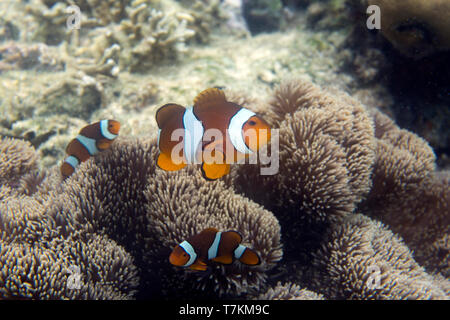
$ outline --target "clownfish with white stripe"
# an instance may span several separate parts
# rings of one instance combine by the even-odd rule
[[[224,264],[230,264],[236,259],[247,265],[254,266],[260,264],[260,259],[257,253],[251,249],[241,245],[242,239],[241,235],[235,231],[231,231],[221,232],[214,228],[208,228],[197,234],[191,237],[187,240],[182,242],[174,248],[168,259],[172,265],[187,267],[192,270],[201,271],[207,270],[207,261],[210,260]]]
[[[237,104],[227,100],[223,91],[217,88],[212,88],[202,91],[194,100],[193,107],[185,108],[179,104],[170,103],[160,107],[156,113],[156,121],[159,127],[158,142],[160,153],[157,160],[158,167],[167,171],[174,171],[182,169],[188,164],[201,163],[202,174],[208,180],[214,180],[220,178],[229,173],[230,169],[230,164],[246,158],[270,141],[270,128],[267,122],[253,112]],[[178,139],[173,136],[178,132]]]
[[[99,152],[108,149],[118,135],[120,128],[120,122],[113,120],[101,120],[101,121],[90,124],[81,129],[78,135],[67,144],[66,152],[68,156],[61,165],[61,173],[64,179],[65,179],[71,175],[79,164],[87,160]]]

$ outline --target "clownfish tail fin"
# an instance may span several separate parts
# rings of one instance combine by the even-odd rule
[[[169,120],[173,118],[175,114],[179,113],[183,114],[184,113],[186,109],[182,106],[177,104],[171,103],[161,106],[156,112],[156,116],[155,116],[157,124],[159,129],[162,129]]]
[[[255,265],[259,265],[261,262],[259,255],[253,250],[246,247],[242,245],[240,245],[236,248],[235,252],[235,256],[240,262],[244,264],[253,266]]]

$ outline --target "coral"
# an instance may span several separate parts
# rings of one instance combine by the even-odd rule
[[[275,213],[280,221],[287,244],[295,249],[297,243],[317,241],[323,226],[317,229],[321,223],[326,223],[330,217],[349,214],[368,192],[371,185],[370,174],[375,155],[374,151],[373,128],[371,120],[360,104],[346,96],[334,96],[324,92],[307,81],[292,81],[279,86],[269,103],[268,120],[275,127],[279,127],[279,171],[273,175],[261,175],[259,166],[252,165],[240,166],[236,170],[232,183],[236,189]]]
[[[195,0],[193,1],[182,2],[186,4],[186,12],[181,12],[176,15],[180,19],[185,19],[187,22],[187,27],[195,32],[193,38],[196,42],[204,44],[209,42],[211,33],[215,28],[220,26],[221,22],[225,20],[226,14],[224,11],[220,0]]]
[[[284,283],[284,285],[280,281],[277,285],[271,288],[265,293],[261,294],[256,298],[259,300],[324,300],[324,297],[320,294],[305,289],[301,289],[298,285],[291,283]]]
[[[372,181],[373,187],[362,207],[365,212],[391,226],[392,230],[401,234],[410,248],[414,251],[416,260],[433,271],[439,271],[448,277],[449,271],[448,257],[450,249],[448,242],[450,210],[448,206],[450,199],[449,176],[444,172],[435,172],[435,156],[433,151],[424,140],[405,130],[400,129],[387,117],[377,111],[374,115],[375,123],[375,135],[377,139],[377,148]]]
[[[132,297],[137,283],[135,265],[139,270],[139,288],[141,296],[155,298],[159,297],[184,296],[194,287],[200,289],[197,294],[203,296],[240,295],[264,286],[266,276],[265,271],[273,267],[282,255],[278,221],[270,212],[234,192],[222,182],[212,183],[206,182],[195,167],[179,173],[169,173],[157,171],[155,163],[157,148],[155,139],[144,141],[119,139],[110,150],[81,165],[71,177],[61,184],[61,178],[56,169],[43,177],[28,177],[29,182],[21,190],[35,189],[30,197],[3,185],[0,194],[7,201],[0,206],[0,229],[3,241],[11,246],[20,245],[20,254],[33,260],[35,256],[50,255],[56,264],[61,265],[60,271],[74,264],[80,267],[86,289],[73,296],[61,291],[68,277],[58,273],[53,294],[48,293],[49,288],[43,287],[30,274],[30,283],[34,290],[33,298],[111,298]],[[249,267],[236,263],[231,266],[212,264],[208,273],[191,273],[181,268],[169,267],[168,254],[177,243],[207,227],[238,230],[244,239],[243,243],[258,251],[263,264],[256,267]],[[20,277],[6,285],[5,298],[16,296],[29,297],[29,292],[14,289],[24,285]],[[107,262],[115,259],[118,264],[107,268]],[[8,260],[10,255],[15,256],[18,252],[12,251],[4,256]],[[20,272],[8,269],[4,274]],[[33,181],[37,182],[39,187],[33,187]],[[107,282],[110,286],[98,287]],[[97,277],[92,270],[99,270]],[[4,268],[11,268],[7,262]]]
[[[29,172],[37,169],[37,163],[38,159],[34,149],[29,142],[22,141],[17,139],[5,138],[0,138],[0,185],[10,185],[14,187],[19,183],[20,178]]]
[[[443,50],[450,50],[450,36],[448,30],[450,30],[450,22],[446,15],[450,10],[450,3],[446,0],[431,0],[427,1],[415,0],[409,0],[400,2],[393,0],[367,0],[367,5],[375,5],[379,6],[382,14],[381,23],[381,33],[402,53],[410,57],[419,58]]]
[[[142,274],[142,285],[154,295],[161,290],[168,295],[183,295],[183,288],[201,287],[205,289],[204,294],[239,294],[263,284],[265,277],[264,271],[270,268],[281,258],[279,224],[272,214],[244,198],[235,194],[221,182],[209,183],[203,179],[196,168],[191,168],[176,174],[157,171],[155,163],[157,149],[155,140],[145,142],[133,141],[124,141],[119,139],[105,157],[98,157],[93,161],[81,166],[79,171],[74,174],[63,187],[64,201],[52,205],[51,215],[57,220],[65,219],[64,232],[74,232],[81,229],[89,232],[106,234],[123,246],[135,257]],[[218,264],[209,274],[194,274],[175,268],[168,269],[168,254],[175,245],[206,227],[237,230],[245,238],[244,243],[258,251],[263,262],[261,266],[256,268],[243,267],[238,264],[227,268]],[[162,283],[159,290],[155,283]],[[173,288],[173,282],[179,283]]]
[[[107,29],[99,30],[100,35],[94,38],[95,46],[98,51],[102,52],[116,43],[120,48],[119,61],[119,65],[122,70],[128,70],[132,72],[143,72],[161,61],[169,61],[177,58],[179,54],[186,52],[186,41],[195,35],[195,32],[187,27],[187,19],[188,15],[174,14],[169,14],[151,7],[143,2],[141,5],[128,7],[128,18],[121,20],[120,24],[110,25]]]
[[[282,10],[283,6],[280,0],[243,0],[243,15],[247,22],[249,29],[253,35],[257,33],[275,31],[279,29],[282,21]]]
[[[54,5],[50,8],[46,7],[40,0],[32,0],[26,7],[26,12],[34,18],[35,22],[35,27],[32,32],[32,39],[39,42],[42,42],[49,45],[57,45],[68,38],[70,31],[66,26],[67,15],[66,11],[67,5],[59,2]]]
[[[361,214],[345,216],[340,223],[333,224],[328,232],[328,237],[324,243],[323,248],[316,253],[316,257],[313,263],[315,270],[312,276],[312,287],[319,292],[332,299],[445,299],[448,293],[445,292],[446,280],[442,283],[425,272],[424,268],[419,266],[414,260],[411,252],[405,245],[401,239],[390,231],[380,222],[376,222]]]
[[[31,197],[21,194],[19,189],[8,197],[2,196],[0,200],[0,298],[5,299],[128,299],[133,297],[138,282],[137,271],[133,263],[133,258],[119,245],[105,236],[78,232],[75,237],[69,236],[63,237],[55,227],[55,224],[47,214],[48,208],[43,197],[44,193],[38,191],[36,197]],[[76,289],[69,287],[71,275],[80,276],[79,281],[80,286]],[[1,186],[0,191],[5,190],[5,186]]]
[[[102,106],[103,93],[104,89],[101,83],[94,78],[82,72],[77,72],[67,76],[65,80],[50,87],[43,93],[40,102],[46,107],[38,109],[35,113],[36,116],[51,116],[58,113],[63,113],[67,115],[87,119],[91,113]]]
[[[94,236],[86,241],[56,239],[40,246],[21,243],[6,243],[0,239],[1,256],[0,289],[0,298],[5,299],[95,299],[130,299],[133,295],[137,283],[136,270],[132,263],[131,257],[119,246],[109,239],[99,236]],[[70,287],[70,276],[78,277],[78,269],[80,277],[78,286],[77,282],[72,283],[78,287]]]
[[[260,175],[263,165],[235,165],[226,180],[205,181],[195,165],[176,172],[164,172],[155,166],[158,149],[155,136],[139,139],[119,138],[111,148],[81,164],[73,175],[63,182],[57,167],[37,172],[35,154],[28,143],[5,139],[0,143],[4,163],[11,163],[8,159],[22,159],[0,170],[0,242],[1,247],[0,298],[62,298],[85,299],[177,298],[342,299],[445,299],[449,298],[448,263],[448,208],[449,174],[435,171],[433,152],[423,139],[400,128],[391,120],[379,112],[369,112],[358,102],[347,95],[330,89],[326,91],[299,79],[280,85],[268,100],[230,94],[229,98],[261,113],[279,133],[279,169],[277,175]],[[168,257],[174,245],[208,227],[238,231],[243,237],[243,244],[257,250],[263,263],[253,268],[236,262],[228,266],[211,262],[206,272],[195,272],[168,264]],[[74,290],[67,287],[74,274],[80,275],[81,288]]]
[[[0,41],[11,40],[17,40],[19,37],[20,31],[18,27],[13,22],[8,19],[4,19],[2,16],[0,19]]]
[[[63,63],[50,53],[48,47],[44,44],[22,45],[12,42],[10,43],[6,43],[0,46],[0,73],[5,71],[14,70],[22,70],[33,69],[39,71],[59,71],[63,69]]]

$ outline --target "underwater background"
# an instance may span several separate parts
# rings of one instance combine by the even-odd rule
[[[446,0],[109,0],[1,0],[0,14],[0,299],[449,299],[450,200],[450,1]],[[273,175],[260,175],[261,165],[231,165],[231,172],[222,179],[207,182],[194,165],[173,173],[157,168],[158,147],[155,114],[159,107],[170,102],[189,107],[198,93],[209,87],[222,87],[228,99],[260,114],[279,134],[279,171]],[[207,271],[193,271],[170,265],[169,255],[176,244],[209,227],[240,232],[244,244],[258,252],[262,264],[256,266],[210,263]],[[121,123],[120,134],[111,148],[81,164],[69,178],[62,179],[59,168],[66,155],[66,146],[84,126],[102,119],[115,119]]]

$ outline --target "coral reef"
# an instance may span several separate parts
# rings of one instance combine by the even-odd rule
[[[0,63],[0,73],[5,71],[14,70],[24,70],[33,69],[37,71],[59,71],[63,69],[63,63],[49,53],[49,49],[45,44],[33,45],[20,45],[12,42],[10,43],[6,43],[0,46],[0,54],[1,58]]]
[[[232,183],[237,189],[276,213],[281,223],[288,250],[296,250],[297,244],[312,241],[321,234],[323,225],[330,216],[339,216],[351,213],[371,188],[370,172],[375,155],[372,121],[361,105],[348,97],[335,97],[322,91],[311,83],[303,81],[293,81],[278,87],[269,103],[267,117],[274,127],[279,127],[279,172],[273,175],[260,175],[258,166],[251,165],[238,167]],[[305,246],[307,255],[310,248]]]
[[[84,291],[75,296],[55,289],[50,298],[110,298],[131,297],[136,284],[135,265],[139,270],[139,284],[140,296],[149,298],[183,296],[192,288],[200,288],[198,295],[206,297],[225,295],[240,295],[264,286],[266,275],[264,271],[272,268],[282,255],[278,222],[271,213],[241,196],[237,195],[221,182],[210,184],[194,169],[177,174],[156,171],[156,139],[149,141],[117,141],[109,152],[81,165],[79,170],[60,186],[61,178],[55,171],[39,181],[39,187],[30,200],[12,198],[11,194],[3,196],[8,199],[7,207],[2,209],[2,241],[13,244],[32,243],[34,251],[47,248],[53,253],[73,247],[79,248],[68,261],[61,261],[65,268],[83,258],[86,250],[82,246],[94,246],[94,250],[104,251],[104,255],[118,256],[118,267],[112,266],[110,272],[100,270],[106,267],[107,256],[95,256],[100,261],[85,258],[80,269],[88,287],[89,294]],[[214,265],[212,272],[205,274],[188,274],[174,267],[168,269],[168,254],[177,243],[206,227],[238,230],[248,245],[258,251],[263,263],[255,268],[243,266],[238,263],[232,266]],[[3,279],[7,290],[3,297],[29,295],[15,291],[16,283],[10,283]],[[29,285],[42,295],[32,297],[45,298],[46,289],[33,282]],[[98,268],[101,277],[94,278],[90,268]],[[58,275],[58,289],[68,276]],[[122,271],[130,272],[122,286],[118,286],[125,275]],[[107,279],[111,286],[98,289]],[[55,243],[66,243],[58,247]],[[94,241],[95,246],[88,241]],[[111,296],[107,296],[112,289]]]
[[[0,138],[0,185],[9,185],[13,187],[16,187],[22,177],[26,174],[35,171],[37,168],[38,157],[35,153],[34,149],[29,142],[22,141],[17,139],[5,138]]]
[[[449,178],[448,173],[435,171],[435,156],[432,150],[425,141],[408,131],[399,129],[388,117],[376,112],[374,116],[375,122],[375,136],[377,140],[377,148],[372,180],[373,186],[370,193],[362,206],[365,212],[372,216],[380,219],[403,237],[409,248],[414,250],[416,260],[433,271],[449,276],[449,267],[448,263],[441,264],[438,260],[447,261],[450,249],[447,239],[450,231],[448,222],[449,208]],[[402,212],[401,216],[397,212]]]
[[[212,182],[204,180],[195,165],[176,172],[165,172],[156,168],[157,145],[155,136],[144,138],[119,138],[110,149],[81,164],[73,175],[63,182],[57,168],[36,171],[37,159],[29,143],[6,138],[1,141],[0,154],[5,165],[0,168],[0,233],[1,249],[0,298],[52,299],[59,298],[82,299],[182,298],[333,299],[449,299],[448,264],[448,216],[449,184],[448,173],[436,172],[433,152],[424,140],[409,132],[398,128],[394,122],[379,112],[368,112],[358,101],[339,91],[326,91],[306,81],[295,80],[281,84],[267,101],[233,94],[234,100],[262,113],[275,129],[279,129],[279,170],[277,174],[264,176],[259,171],[264,165],[235,165],[227,179]],[[195,272],[170,266],[168,257],[174,245],[208,227],[238,231],[243,237],[243,244],[256,249],[262,260],[261,266],[251,267],[237,263],[227,266],[212,262],[208,272]],[[78,290],[71,287],[76,283],[82,284]],[[73,283],[73,275],[79,275],[78,282]]]
[[[434,154],[425,141],[408,131],[399,129],[390,119],[378,112],[369,113],[357,101],[342,93],[324,92],[307,82],[298,81],[284,84],[277,89],[265,112],[266,117],[270,115],[274,126],[280,128],[279,147],[280,168],[277,175],[261,176],[257,166],[235,168],[229,183],[236,189],[273,212],[280,222],[284,247],[284,265],[280,266],[280,272],[298,274],[288,278],[329,298],[378,298],[429,298],[444,299],[448,294],[444,288],[449,285],[430,276],[415,260],[433,274],[437,272],[447,277],[448,269],[448,201],[449,191],[447,174],[438,180],[432,177],[443,175],[435,171]],[[393,274],[394,279],[384,292],[370,291],[363,293],[358,287],[369,275],[365,268],[361,275],[362,279],[350,285],[344,274],[334,285],[330,277],[317,285],[311,282],[311,273],[323,267],[327,270],[317,278],[325,277],[327,271],[332,276],[340,273],[330,265],[348,268],[348,277],[361,267],[345,263],[345,254],[342,250],[350,245],[343,242],[342,248],[334,247],[331,237],[335,231],[337,241],[343,241],[341,228],[350,228],[349,235],[356,234],[369,237],[369,230],[356,231],[360,224],[347,219],[365,219],[366,224],[377,225],[378,230],[383,227],[365,216],[354,215],[356,210],[383,221],[404,237],[407,245],[414,250],[414,260],[408,248],[388,230],[382,241],[386,249],[376,246],[368,256],[372,256],[375,250],[383,257],[382,250],[396,250],[399,256],[404,256],[408,251],[408,270],[427,280],[427,286],[409,290],[409,279],[397,288],[393,283],[398,283],[404,276],[399,272]],[[405,269],[392,261],[380,260],[380,265],[390,265],[388,270]],[[325,259],[322,264],[318,262],[312,269],[309,264],[311,259]],[[363,238],[348,240],[359,249]],[[334,249],[339,257],[332,261],[327,258],[334,255]],[[348,254],[359,252],[354,248]],[[352,229],[353,222],[358,226]]]
[[[275,287],[271,288],[266,292],[260,295],[255,299],[262,300],[322,300],[324,299],[322,295],[305,289],[301,289],[298,285],[291,283],[286,283],[282,284],[279,282]]]
[[[274,31],[279,29],[282,21],[282,12],[283,6],[281,0],[243,0],[243,15],[246,20],[250,30],[252,34],[257,34],[257,33]]]
[[[400,2],[393,0],[367,0],[367,5],[375,5],[379,6],[382,13],[381,26],[381,32],[399,51],[408,56],[418,58],[443,50],[450,50],[450,23],[446,13],[450,11],[450,3],[445,0],[431,0],[427,1],[413,0],[409,0]]]
[[[374,221],[364,215],[354,214],[346,217],[339,223],[332,225],[322,249],[316,253],[316,257],[312,264],[316,267],[311,286],[326,296],[337,299],[446,299],[449,293],[445,291],[445,284],[434,278],[415,262],[410,251],[401,240],[379,222]],[[379,277],[377,283],[375,276]]]

